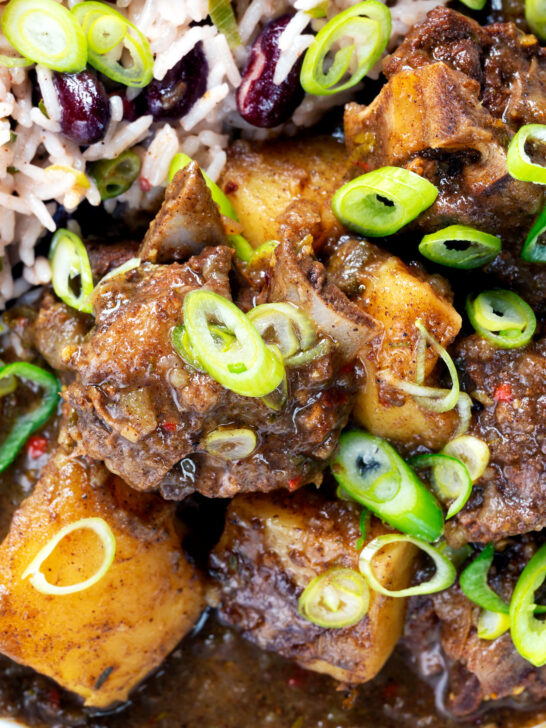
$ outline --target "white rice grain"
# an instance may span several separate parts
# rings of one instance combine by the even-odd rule
[[[36,68],[36,74],[43,100],[49,119],[53,121],[60,121],[61,117],[61,107],[53,80],[53,75],[51,70],[45,67],[38,65]]]
[[[182,125],[185,131],[189,131],[213,111],[214,107],[218,105],[229,93],[229,87],[226,82],[207,91],[203,97],[197,101],[191,110],[182,120]]]
[[[179,150],[179,142],[176,131],[168,124],[158,132],[148,148],[144,157],[141,172],[141,176],[147,179],[152,186],[158,186],[163,184],[167,178],[170,164],[173,157]]]
[[[87,161],[94,161],[100,159],[114,159],[125,150],[141,141],[149,134],[149,130],[154,118],[150,115],[146,115],[133,122],[119,124],[118,128],[112,138],[92,145],[87,149],[83,155]]]

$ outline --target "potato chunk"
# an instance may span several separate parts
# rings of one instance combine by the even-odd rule
[[[185,557],[177,531],[173,507],[154,495],[137,493],[98,465],[87,465],[58,450],[32,493],[15,513],[9,533],[0,548],[0,651],[16,661],[34,668],[85,699],[85,704],[101,708],[126,699],[131,688],[155,668],[193,625],[203,608],[203,590],[201,578]],[[112,566],[101,580],[86,590],[66,595],[47,595],[40,592],[22,574],[41,549],[65,525],[86,517],[101,517],[108,523],[116,538],[116,554]],[[102,560],[103,548],[99,538],[89,530],[79,530],[64,538],[40,568],[51,583],[66,585],[81,582],[95,573]]]
[[[328,674],[340,681],[359,683],[372,679],[385,663],[402,632],[406,600],[391,598],[372,592],[368,613],[358,624],[347,628],[327,629],[316,626],[297,613],[298,599],[306,585],[316,576],[333,566],[357,568],[360,509],[353,504],[328,500],[319,493],[300,491],[292,496],[278,491],[270,494],[236,496],[228,508],[225,531],[211,558],[212,571],[220,584],[221,592],[219,614],[224,621],[241,629],[244,636],[263,648],[275,651],[309,669]],[[393,549],[379,554],[375,562],[376,572],[383,583],[394,589],[409,585],[415,551],[413,545],[397,544]],[[373,519],[367,539],[374,538],[387,530],[379,521]]]

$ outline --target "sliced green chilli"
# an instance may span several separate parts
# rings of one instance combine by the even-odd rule
[[[487,583],[488,573],[494,558],[494,545],[489,543],[463,572],[460,576],[460,585],[463,592],[471,601],[477,604],[484,609],[505,614],[509,614],[509,604],[499,597]]]
[[[533,263],[546,263],[546,208],[544,208],[531,229],[522,248],[521,257],[525,261]]]
[[[416,455],[407,462],[412,468],[432,468],[432,485],[437,495],[442,502],[449,503],[446,520],[451,518],[459,512],[465,505],[472,491],[472,481],[466,467],[462,461],[448,455],[436,453]]]
[[[502,246],[500,238],[468,226],[458,225],[452,225],[436,232],[424,236],[419,245],[419,251],[426,258],[439,264],[458,269],[474,269],[489,263],[501,252]]]
[[[63,228],[59,228],[52,238],[49,255],[52,272],[52,285],[57,296],[69,306],[85,313],[92,313],[92,306],[90,298],[94,288],[91,267],[87,251],[81,239],[75,233]],[[70,283],[78,276],[80,280],[80,294],[76,296]]]
[[[90,169],[90,174],[96,182],[102,200],[114,198],[119,196],[128,190],[139,175],[141,167],[141,161],[137,154],[131,150],[127,150],[114,159],[105,159],[94,163]]]
[[[530,306],[516,293],[506,290],[492,290],[483,292],[473,298],[469,296],[466,303],[466,311],[472,325],[480,336],[499,348],[518,348],[526,345],[531,339],[536,329],[536,317]]]
[[[316,577],[308,584],[299,598],[298,611],[301,616],[320,627],[337,629],[351,626],[359,622],[365,615],[368,609],[370,598],[370,594],[368,585],[364,578],[357,572],[351,569],[339,567],[333,567]]]
[[[536,618],[535,614],[537,607],[535,600],[535,593],[542,585],[546,577],[546,544],[544,544],[534,555],[524,569],[519,578],[513,593],[510,605],[511,636],[516,648],[521,655],[535,666],[539,667],[546,664],[546,622]]]
[[[506,162],[508,170],[511,176],[518,180],[531,182],[537,184],[546,185],[546,166],[532,161],[526,149],[526,144],[531,141],[541,145],[546,145],[546,124],[528,124],[521,127],[511,141],[507,153]]]

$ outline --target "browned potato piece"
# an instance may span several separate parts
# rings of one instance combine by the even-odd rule
[[[195,622],[203,607],[203,588],[201,578],[184,556],[172,506],[155,495],[138,493],[98,465],[87,465],[57,451],[33,492],[15,513],[8,535],[0,547],[0,650],[12,659],[54,679],[62,686],[82,696],[86,705],[102,708],[127,699],[130,690],[163,660]],[[22,574],[44,545],[65,525],[87,517],[101,517],[109,524],[116,538],[116,553],[112,566],[101,580],[86,590],[66,595],[46,595],[37,590]],[[52,584],[76,584],[94,575],[103,558],[103,548],[98,537],[90,530],[79,530],[64,538],[44,563],[41,570]]]
[[[402,632],[406,600],[391,598],[372,592],[368,614],[358,624],[347,628],[327,629],[316,626],[297,613],[298,599],[306,585],[316,576],[333,566],[357,568],[359,553],[355,546],[360,534],[360,508],[351,503],[327,500],[320,493],[299,490],[294,496],[277,491],[269,494],[236,496],[228,508],[225,531],[211,558],[212,569],[221,586],[219,614],[225,622],[240,628],[245,636],[265,649],[273,650],[309,669],[328,674],[340,681],[359,683],[372,679],[385,663]],[[375,562],[378,577],[393,590],[409,585],[415,551],[413,545],[397,544],[390,551],[380,552]],[[386,532],[385,526],[373,519],[369,531],[368,540]]]
[[[243,227],[243,233],[254,248],[269,239],[280,239],[279,218],[288,206],[300,200],[311,201],[319,230],[315,245],[319,246],[324,238],[340,229],[331,209],[332,194],[345,182],[347,163],[344,145],[329,137],[317,138],[277,142],[273,145],[260,145],[239,141],[230,148],[227,165],[223,174],[221,185],[231,202]]]

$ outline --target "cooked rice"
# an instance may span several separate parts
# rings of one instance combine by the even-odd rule
[[[19,295],[30,286],[50,282],[50,269],[47,259],[35,255],[36,243],[47,233],[55,230],[54,214],[59,203],[72,213],[84,198],[92,205],[100,205],[100,195],[93,181],[88,176],[89,188],[79,184],[87,162],[114,158],[131,147],[142,160],[141,175],[152,188],[144,191],[137,182],[122,196],[104,203],[106,210],[111,213],[120,202],[133,209],[149,208],[165,184],[171,159],[177,151],[182,151],[195,158],[212,179],[217,180],[225,164],[229,129],[238,128],[245,137],[267,139],[279,132],[250,127],[237,113],[235,95],[247,55],[245,45],[231,52],[224,36],[212,25],[191,25],[207,18],[209,0],[117,0],[117,8],[145,33],[155,56],[154,77],[160,79],[201,40],[210,67],[206,93],[178,123],[153,123],[152,116],[144,116],[132,122],[124,121],[121,96],[111,97],[111,121],[104,139],[84,150],[59,133],[61,110],[50,70],[37,66],[37,77],[47,114],[32,106],[31,85],[26,69],[0,67],[0,295],[0,310],[8,300]],[[275,74],[275,83],[282,83],[294,63],[312,41],[313,35],[305,31],[309,23],[307,12],[323,0],[234,0],[242,44],[249,44],[268,20],[290,10],[296,11],[280,39],[281,55]],[[326,109],[346,102],[351,93],[347,92],[333,96],[319,97],[306,96],[283,131],[292,134],[315,123]],[[409,28],[442,0],[399,0],[391,9],[393,21],[391,46],[396,44]],[[355,0],[329,0],[328,18],[354,4]],[[22,262],[22,276],[14,279],[11,268]],[[10,51],[6,40],[0,33],[0,53]],[[313,19],[312,26],[316,32],[324,23],[325,19]],[[130,100],[138,95],[139,89],[129,89],[127,95]],[[78,0],[63,0],[67,6],[72,7]],[[67,169],[47,170],[53,164]],[[379,70],[377,66],[369,75],[377,77]]]

